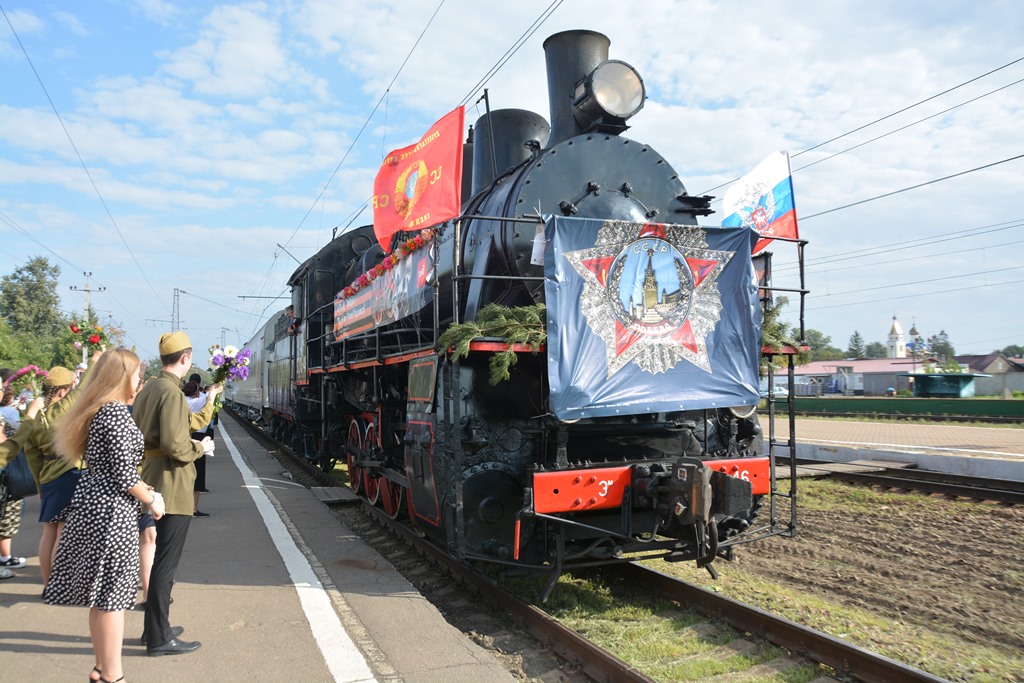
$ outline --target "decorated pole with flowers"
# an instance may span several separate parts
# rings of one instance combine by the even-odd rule
[[[253,350],[246,348],[239,350],[236,346],[228,345],[221,347],[218,343],[209,348],[210,357],[210,370],[212,374],[212,384],[220,384],[236,381],[245,381],[249,375],[249,365]],[[215,414],[220,410],[222,403],[222,394],[217,394],[215,406]]]
[[[75,338],[73,345],[75,349],[82,351],[82,362],[85,363],[88,355],[100,348],[105,347],[109,342],[106,332],[102,326],[86,322],[72,322],[69,327]]]

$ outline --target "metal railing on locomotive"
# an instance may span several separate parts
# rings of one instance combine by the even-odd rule
[[[797,469],[795,379],[795,357],[798,349],[769,349],[762,347],[762,355],[768,357],[767,386],[766,398],[769,425],[768,444],[768,453],[770,461],[771,489],[769,513],[772,521],[776,520],[778,512],[778,497],[788,498],[790,511],[788,528],[784,536],[794,537],[797,526]],[[798,345],[803,346],[805,341],[805,314],[806,296],[809,292],[806,286],[804,251],[807,241],[802,239],[777,237],[775,241],[796,245],[799,284],[797,288],[774,287],[767,283],[760,287],[768,293],[762,303],[764,307],[771,303],[771,294],[775,292],[795,293],[799,295],[798,317],[799,321]],[[785,442],[780,442],[776,437],[775,423],[777,398],[774,391],[775,383],[775,369],[774,358],[778,355],[786,356],[786,376],[788,395],[785,400],[788,425],[788,437]],[[789,490],[785,492],[778,490],[775,465],[781,447],[789,461]]]

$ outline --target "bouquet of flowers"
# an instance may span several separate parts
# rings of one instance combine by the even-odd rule
[[[108,344],[108,339],[102,327],[86,322],[70,323],[70,330],[76,337],[74,344],[74,349],[79,350],[86,348],[91,351],[97,348]]]
[[[222,383],[226,381],[243,381],[247,379],[249,374],[249,366],[252,350],[247,348],[240,350],[230,344],[222,348],[218,345],[210,346],[209,351],[211,355],[210,363],[213,376],[212,383]]]
[[[15,405],[19,411],[25,411],[31,399],[42,395],[43,382],[48,376],[48,372],[35,365],[29,365],[20,369],[8,379],[5,385],[11,388],[15,396]]]
[[[210,362],[212,377],[211,383],[215,384],[233,381],[245,381],[249,375],[249,365],[253,350],[246,348],[240,350],[236,347],[228,345],[223,348],[215,344],[208,349],[211,356]],[[219,411],[222,404],[222,395],[217,395],[215,413]]]

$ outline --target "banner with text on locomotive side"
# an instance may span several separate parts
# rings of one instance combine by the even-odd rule
[[[761,321],[751,250],[758,236],[753,229],[634,223],[599,219],[551,217],[546,220],[545,283],[548,324],[548,352],[551,410],[561,419],[752,405],[758,403],[758,365],[760,353]]]
[[[334,300],[334,328],[335,339],[339,340],[370,331],[376,327],[389,324],[417,312],[433,300],[432,278],[433,274],[433,260],[430,249],[421,249],[400,260],[389,269],[381,269],[380,274],[357,291],[346,297],[342,292]]]
[[[375,235],[386,252],[390,250],[392,237],[396,232],[423,229],[443,222],[459,215],[461,208],[461,191],[464,108],[460,106],[437,121],[416,144],[390,152],[385,158],[374,180],[373,217]]]

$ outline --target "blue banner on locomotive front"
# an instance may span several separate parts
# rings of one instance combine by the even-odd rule
[[[551,409],[559,419],[568,419],[752,405],[758,404],[758,366],[761,343],[761,315],[751,254],[757,235],[753,229],[634,223],[614,220],[551,217],[546,220],[544,261],[548,330],[547,343]]]

